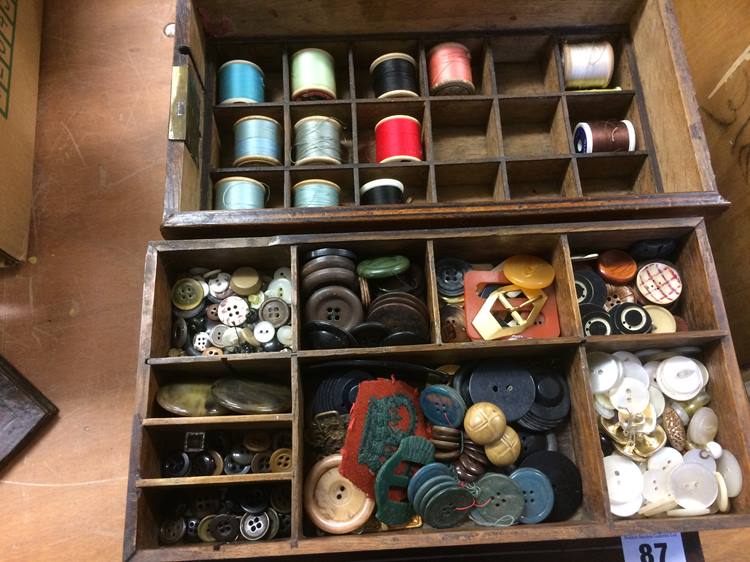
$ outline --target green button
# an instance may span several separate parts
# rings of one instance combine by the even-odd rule
[[[407,257],[399,255],[388,256],[362,261],[357,265],[357,272],[361,277],[369,279],[378,278],[385,278],[394,276],[404,272],[409,268],[410,262]]]
[[[177,309],[184,310],[191,310],[199,306],[205,296],[203,287],[196,279],[184,278],[177,281],[173,287],[172,294],[172,302]]]
[[[524,509],[524,502],[522,490],[516,483],[507,476],[496,473],[487,473],[475,483],[480,491],[476,499],[476,508],[471,511],[470,517],[475,523],[485,526],[508,526],[518,522]]]
[[[470,509],[474,502],[474,498],[470,492],[464,488],[456,486],[441,490],[432,496],[427,503],[423,514],[424,522],[434,528],[443,529],[457,526],[467,519]]]

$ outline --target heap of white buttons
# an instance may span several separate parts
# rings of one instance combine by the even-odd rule
[[[620,351],[612,354],[596,351],[588,353],[589,382],[594,396],[594,406],[599,415],[600,430],[611,442],[614,452],[603,459],[611,512],[618,517],[645,516],[697,516],[730,510],[730,499],[740,494],[743,478],[739,463],[735,456],[715,441],[718,430],[718,416],[708,405],[711,397],[707,390],[710,376],[707,367],[694,357],[701,354],[701,348],[685,347],[669,350],[645,350],[634,353]]]

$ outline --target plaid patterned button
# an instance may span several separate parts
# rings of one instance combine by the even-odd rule
[[[683,288],[683,284],[680,275],[674,267],[664,262],[652,262],[642,266],[637,273],[636,282],[639,293],[643,298],[651,303],[661,305],[669,305],[675,302],[680,296]]]

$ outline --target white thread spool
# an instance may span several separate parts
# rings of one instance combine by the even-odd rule
[[[610,83],[614,70],[614,52],[611,44],[607,41],[563,45],[563,60],[565,84],[566,89],[606,88]]]

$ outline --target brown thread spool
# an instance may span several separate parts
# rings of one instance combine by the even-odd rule
[[[581,122],[577,124],[574,133],[574,148],[576,153],[615,152],[622,151],[633,152],[636,147],[636,136],[633,124],[627,120],[607,120],[601,121]]]

